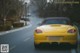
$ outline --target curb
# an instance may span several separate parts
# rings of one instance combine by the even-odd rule
[[[20,27],[22,28],[13,29],[8,31],[0,32],[0,36],[2,36],[6,34],[11,33],[22,30],[26,28],[28,28],[32,26],[30,23],[28,26]]]

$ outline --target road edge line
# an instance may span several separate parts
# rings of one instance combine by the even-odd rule
[[[8,31],[0,32],[0,36],[2,36],[6,34],[15,32],[21,30],[26,29],[24,28],[28,28],[32,26],[30,23],[28,26],[20,27],[22,28],[13,29]]]

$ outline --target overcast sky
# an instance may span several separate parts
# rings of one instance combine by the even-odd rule
[[[25,0],[25,2],[29,3],[31,1],[29,0]]]

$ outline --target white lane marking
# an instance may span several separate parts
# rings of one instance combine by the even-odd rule
[[[23,30],[23,29],[31,27],[33,25],[29,24],[31,25],[23,27],[20,28],[7,31],[3,32],[0,32],[0,36],[10,33],[17,32],[15,31]]]
[[[73,49],[72,48],[71,53],[77,53],[77,50]]]
[[[10,50],[10,51],[14,49],[15,47],[16,49],[16,45],[15,45],[11,47]],[[23,41],[25,42],[31,39],[32,38],[27,38]]]
[[[25,42],[31,39],[32,38],[27,38],[23,41]]]
[[[16,45],[15,45],[11,47],[10,50],[10,51],[14,49],[15,47],[16,49]],[[30,40],[32,38],[28,38],[24,40],[24,42]]]
[[[16,45],[15,45],[11,47],[10,50],[10,51],[14,49],[15,47],[16,49]]]

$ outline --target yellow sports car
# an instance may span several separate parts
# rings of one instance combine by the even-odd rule
[[[66,45],[66,44],[76,46],[77,48],[77,36],[78,32],[77,27],[76,28],[73,24],[72,26],[70,19],[65,17],[54,17],[56,18],[52,17],[54,18],[46,18],[40,25],[40,26],[35,29],[34,36],[34,45],[36,49],[38,45],[39,47],[39,45],[44,43],[48,44],[46,43],[51,44],[55,44],[55,43],[59,45],[61,44]]]

